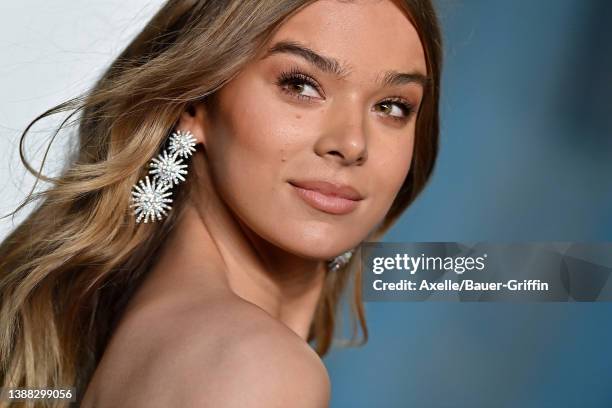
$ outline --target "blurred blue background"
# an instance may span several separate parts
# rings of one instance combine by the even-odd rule
[[[612,241],[612,1],[602,0],[540,0],[536,1],[440,0],[436,3],[445,40],[441,109],[442,125],[440,154],[435,173],[428,187],[384,239],[392,242],[415,241]],[[612,303],[446,303],[432,302],[375,302],[365,303],[370,337],[367,345],[357,348],[334,348],[325,359],[332,381],[332,408],[355,407],[405,408],[410,407],[612,407]],[[348,308],[341,317],[346,323],[344,337],[348,337]]]

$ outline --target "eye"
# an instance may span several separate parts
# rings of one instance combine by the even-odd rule
[[[291,95],[300,99],[309,99],[322,98],[322,92],[320,87],[314,79],[307,75],[297,70],[293,70],[291,71],[281,73],[276,83],[283,91]]]
[[[403,98],[399,97],[394,97],[381,102],[375,106],[379,109],[376,110],[390,117],[395,120],[402,121],[406,121],[414,110],[413,106],[409,103]]]

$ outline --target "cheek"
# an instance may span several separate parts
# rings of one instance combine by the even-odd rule
[[[249,83],[240,88],[238,92],[226,94],[209,144],[211,160],[218,175],[234,182],[243,189],[254,191],[258,189],[274,188],[274,182],[286,176],[284,168],[289,165],[293,156],[308,147],[309,135],[314,135],[319,121],[316,113],[304,113],[282,101],[270,88],[257,79],[252,79]]]
[[[376,166],[377,184],[379,187],[377,190],[381,197],[380,204],[388,209],[391,205],[402,185],[410,169],[413,155],[414,141],[414,135],[404,141],[396,145],[392,148],[386,147],[384,152],[380,153],[380,158],[385,157]]]
[[[267,197],[274,197],[284,173],[285,162],[290,153],[295,136],[295,118],[288,117],[286,109],[281,109],[270,96],[262,95],[262,91],[251,82],[251,86],[242,86],[239,93],[225,95],[209,139],[207,145],[209,161],[219,188],[229,204],[255,209],[259,206],[268,206]]]

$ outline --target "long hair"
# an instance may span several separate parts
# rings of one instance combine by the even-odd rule
[[[184,109],[191,103],[211,101],[218,90],[235,76],[262,48],[282,22],[313,0],[251,0],[229,1],[197,0],[169,0],[120,54],[91,89],[84,94],[50,109],[33,120],[21,134],[20,155],[25,168],[39,180],[51,183],[46,190],[28,196],[13,214],[32,202],[36,203],[34,210],[0,245],[0,383],[5,387],[77,386],[77,394],[83,392],[130,297],[154,261],[156,252],[173,226],[189,191],[189,181],[179,190],[169,216],[162,223],[137,225],[128,205],[132,185],[144,175],[146,164],[160,149]],[[426,88],[416,124],[414,153],[409,173],[391,208],[375,234],[376,240],[388,229],[423,189],[433,170],[438,148],[438,108],[441,62],[441,38],[436,15],[429,0],[397,0],[415,26],[423,45],[430,82]],[[356,337],[356,319],[360,323],[364,345],[368,335],[361,295],[358,255],[346,267],[327,276],[307,340],[316,342],[316,350],[322,357],[330,348],[336,323],[337,305],[351,275],[355,282],[352,300],[353,341]],[[25,138],[32,126],[42,119],[62,112],[69,112],[54,134],[77,123],[78,146],[65,168],[58,177],[47,177],[33,167],[25,157]]]

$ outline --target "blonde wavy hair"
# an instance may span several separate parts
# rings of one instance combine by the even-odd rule
[[[75,386],[80,398],[130,297],[155,259],[156,251],[172,228],[190,189],[188,181],[181,186],[169,216],[164,222],[145,225],[136,224],[128,204],[132,185],[144,176],[145,164],[158,152],[183,111],[191,103],[211,101],[216,91],[233,78],[247,62],[255,57],[283,21],[313,0],[303,0],[169,0],[117,58],[88,92],[52,108],[35,118],[21,134],[19,152],[25,168],[39,180],[50,183],[50,188],[35,194],[33,190],[13,214],[32,202],[36,203],[34,210],[0,245],[0,378],[3,387],[48,387]],[[429,0],[397,0],[414,24],[423,44],[430,81],[417,117],[414,153],[410,171],[390,210],[372,239],[379,239],[423,189],[433,170],[438,150],[438,108],[441,61],[441,38],[436,15]],[[366,343],[368,335],[361,295],[359,251],[348,266],[328,276],[312,324],[308,340],[316,342],[316,350],[322,357],[330,349],[337,320],[337,307],[350,276],[354,278],[351,345]],[[25,138],[32,126],[42,119],[62,112],[70,112],[54,134],[77,123],[78,147],[59,177],[47,177],[33,167],[25,157]],[[361,342],[356,342],[358,320],[363,336]],[[49,406],[61,407],[66,403],[48,402]]]

